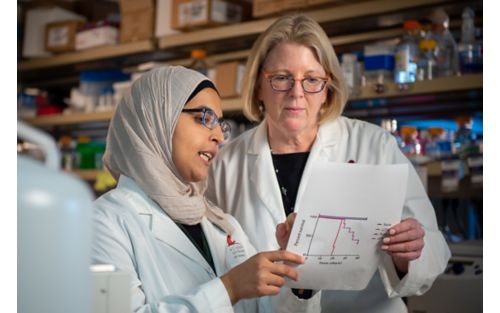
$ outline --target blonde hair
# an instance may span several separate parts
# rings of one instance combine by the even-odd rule
[[[318,61],[323,67],[331,79],[326,85],[327,91],[327,98],[319,113],[319,123],[338,117],[342,113],[348,98],[348,90],[336,55],[327,35],[318,23],[308,16],[301,14],[292,14],[280,18],[276,21],[263,33],[259,37],[253,46],[249,57],[247,61],[242,93],[243,105],[243,113],[251,121],[259,122],[263,119],[264,115],[260,107],[261,103],[257,97],[257,90],[256,86],[262,66],[271,50],[282,42],[293,42],[310,48],[314,53]]]

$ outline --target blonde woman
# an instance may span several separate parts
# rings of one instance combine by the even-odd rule
[[[309,175],[308,164],[318,161],[382,164],[410,163],[400,151],[392,135],[375,125],[341,116],[348,97],[347,90],[337,58],[329,39],[318,23],[306,16],[298,14],[281,17],[256,40],[248,60],[243,92],[244,112],[247,118],[260,124],[226,145],[211,166],[207,196],[224,210],[236,217],[258,251],[263,251],[279,247],[273,237],[277,225],[293,212],[303,189],[302,178]],[[322,291],[322,312],[395,313],[407,311],[401,297],[422,294],[431,286],[435,278],[445,269],[450,253],[444,238],[438,229],[434,210],[414,169],[410,166],[410,172],[401,222],[393,226],[383,241],[381,248],[387,256],[365,290],[357,291]]]

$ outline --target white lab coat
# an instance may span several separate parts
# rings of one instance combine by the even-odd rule
[[[210,248],[217,274],[213,271],[209,264],[182,231],[151,198],[147,196],[133,180],[121,175],[117,188],[100,197],[95,203],[94,230],[92,257],[94,264],[114,264],[118,270],[131,273],[132,277],[131,285],[132,305],[133,312],[217,312],[261,312],[290,311],[297,308],[301,311],[313,312],[319,310],[320,295],[309,301],[299,299],[292,294],[289,288],[283,288],[280,296],[240,301],[233,307],[222,281],[218,278],[237,263],[255,254],[255,250],[235,219],[228,217],[235,229],[231,238],[243,246],[246,256],[238,259],[231,258],[227,248],[226,234],[206,219],[202,220],[201,225]],[[276,310],[270,306],[271,301],[278,306]]]
[[[274,234],[276,225],[286,220],[277,179],[274,171],[265,122],[257,127],[241,135],[223,148],[210,169],[208,197],[238,220],[254,246],[260,251],[274,249],[277,245]],[[391,260],[385,253],[383,262],[370,282],[367,288],[361,291],[322,291],[322,312],[391,313],[407,312],[406,308],[400,296],[419,295],[427,291],[437,276],[444,271],[450,256],[450,252],[444,238],[438,229],[434,210],[414,169],[411,165],[402,218],[414,217],[422,224],[426,232],[424,239],[425,245],[420,258],[410,263],[409,273],[400,281]],[[411,164],[401,152],[392,135],[378,126],[361,121],[340,117],[335,120],[322,125],[311,151],[302,177],[309,175],[310,164],[316,160],[345,163],[351,160],[363,164],[389,164],[402,163]],[[304,184],[300,184],[297,196],[297,204],[305,188]]]

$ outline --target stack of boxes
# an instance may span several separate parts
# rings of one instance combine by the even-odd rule
[[[120,14],[121,18],[120,29],[120,42],[122,43],[136,41],[146,40],[153,37],[155,16],[155,4],[153,0],[143,0],[139,1],[135,0],[119,0],[120,8]]]

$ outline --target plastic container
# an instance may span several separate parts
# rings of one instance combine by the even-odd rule
[[[18,137],[38,145],[46,154],[45,164],[21,155],[17,156],[17,287],[18,312],[27,313],[49,312],[54,313],[87,313],[92,311],[92,282],[89,268],[91,261],[91,241],[93,194],[87,184],[73,176],[60,170],[60,156],[55,141],[48,135],[18,121]]]
[[[419,57],[419,43],[421,38],[420,34],[422,26],[417,20],[406,20],[404,24],[405,33],[400,43],[396,46],[395,57],[395,72],[394,81],[398,84],[414,83],[417,78],[417,65]]]
[[[393,73],[395,65],[394,48],[388,45],[377,43],[379,44],[368,45],[364,47],[364,73],[366,85],[376,89],[374,91],[383,92],[385,83],[393,81]]]
[[[431,39],[425,39],[420,42],[419,46],[421,50],[421,57],[418,62],[417,75],[417,80],[421,81],[424,80],[432,80],[437,76],[438,64],[437,60],[434,54],[437,45],[435,40]]]

